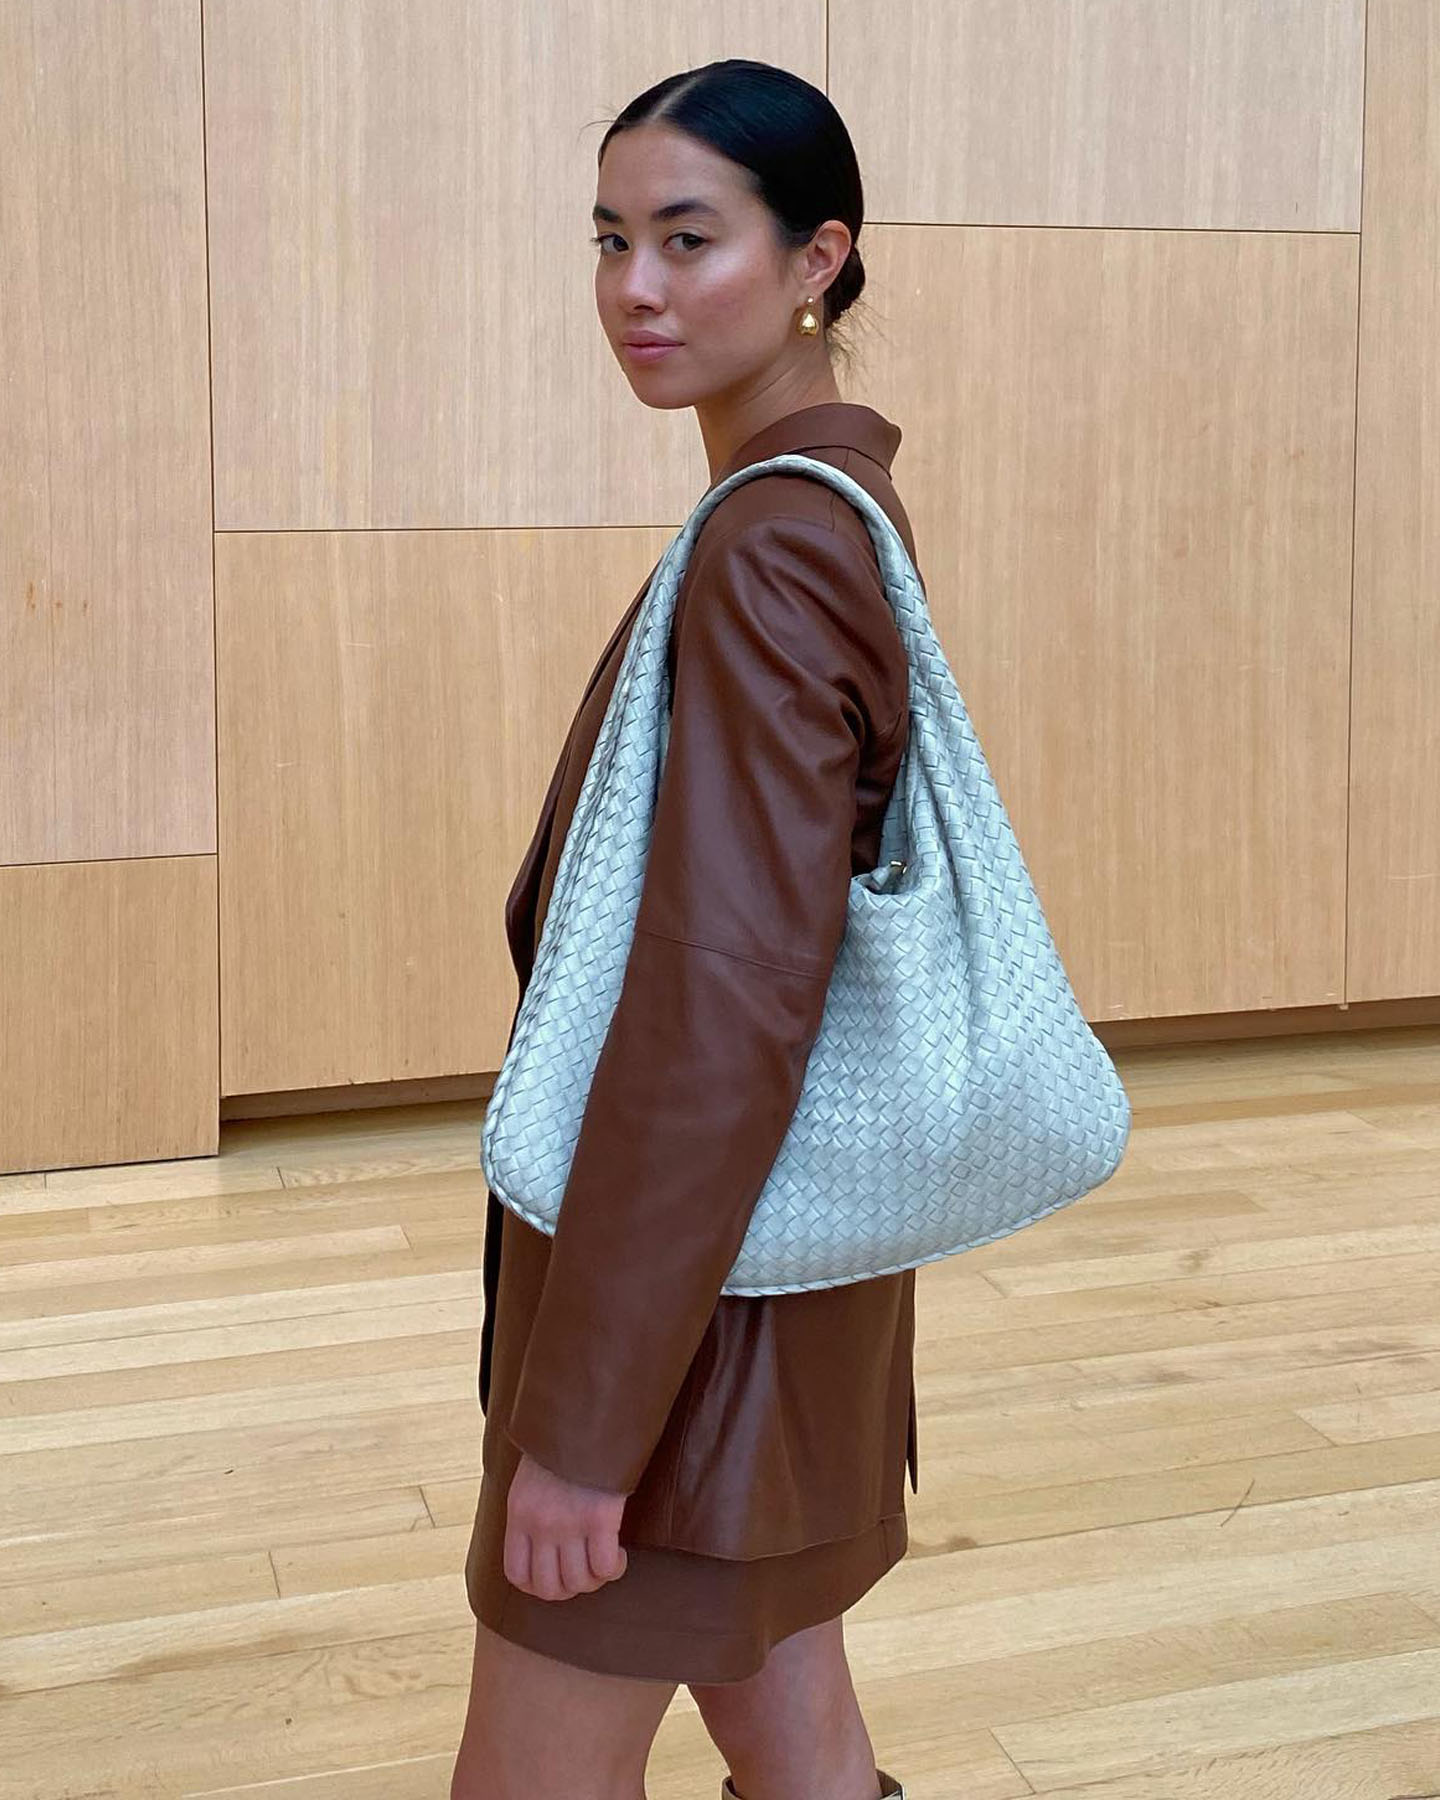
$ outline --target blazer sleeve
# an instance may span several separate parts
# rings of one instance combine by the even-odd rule
[[[874,556],[825,521],[768,516],[736,526],[693,550],[676,641],[670,736],[660,780],[635,931],[616,1008],[596,1065],[507,1430],[515,1445],[562,1478],[618,1493],[633,1493],[664,1428],[794,1112],[847,916],[858,769],[867,734],[901,724],[873,714],[893,688],[895,623]]]

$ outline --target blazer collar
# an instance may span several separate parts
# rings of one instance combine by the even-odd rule
[[[761,428],[738,446],[710,484],[712,488],[744,466],[781,453],[827,448],[854,448],[879,463],[888,472],[902,436],[900,427],[866,404],[850,402],[825,402],[797,409]]]

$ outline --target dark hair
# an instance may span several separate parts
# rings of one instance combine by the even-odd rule
[[[609,125],[597,153],[597,168],[612,137],[643,123],[663,123],[691,135],[748,172],[751,189],[772,213],[778,247],[783,251],[803,247],[826,219],[837,218],[847,226],[853,239],[849,254],[823,295],[822,326],[828,347],[831,327],[859,298],[867,280],[858,242],[863,216],[862,182],[851,138],[835,106],[823,91],[788,70],[759,61],[732,57],[668,76],[634,98]]]

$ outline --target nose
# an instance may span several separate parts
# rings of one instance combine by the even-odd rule
[[[656,262],[645,253],[632,250],[623,259],[623,265],[614,274],[613,297],[625,311],[649,310],[658,314],[663,311],[664,301],[661,272]]]

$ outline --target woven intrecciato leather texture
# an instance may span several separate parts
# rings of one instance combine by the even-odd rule
[[[667,649],[677,590],[703,519],[738,484],[772,471],[814,476],[850,500],[866,519],[909,662],[910,736],[884,819],[878,868],[851,877],[845,928],[795,1112],[722,1292],[753,1296],[835,1286],[915,1267],[1003,1237],[1083,1196],[1115,1172],[1130,1134],[1130,1103],[1114,1065],[1080,1011],[992,776],[931,621],[922,582],[893,523],[866,490],[833,464],[788,452],[744,467],[707,491],[660,561],[637,615],[566,834],[531,974],[482,1124],[481,1163],[495,1198],[537,1228],[553,1235],[595,1066],[618,1000],[635,926],[668,727]]]

